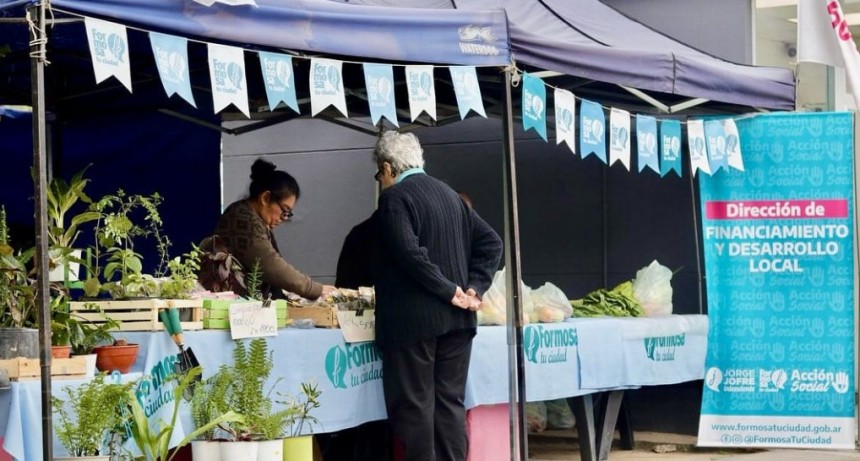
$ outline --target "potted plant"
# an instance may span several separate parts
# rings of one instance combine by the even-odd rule
[[[39,339],[36,321],[35,291],[33,287],[33,281],[29,278],[26,265],[33,255],[33,251],[15,252],[8,242],[8,231],[5,208],[0,205],[0,359],[9,359],[17,357],[39,358]]]
[[[168,299],[188,299],[197,285],[197,274],[200,269],[200,250],[197,246],[192,244],[192,250],[182,256],[173,259],[168,262],[169,277],[160,280],[160,297]]]
[[[247,296],[248,292],[241,263],[231,254],[219,236],[211,236],[202,241],[199,248],[200,252],[199,273],[198,278],[201,285],[206,289],[212,292],[220,292],[231,291],[240,296]]]
[[[70,457],[55,457],[54,460],[68,460],[75,459],[109,461],[107,439],[111,430],[120,424],[124,418],[122,408],[134,400],[133,393],[134,382],[119,384],[106,382],[107,374],[101,374],[75,388],[68,386],[62,388],[68,398],[64,400],[56,396],[52,397],[52,411],[55,416],[55,431],[58,439]]]
[[[96,223],[94,227],[95,241],[93,248],[92,273],[84,285],[86,296],[96,295],[101,291],[109,292],[114,299],[142,297],[152,297],[158,295],[158,284],[155,278],[164,275],[170,258],[168,252],[171,243],[161,230],[162,222],[158,209],[163,199],[157,194],[147,195],[130,195],[119,189],[115,195],[107,195],[91,205],[89,210],[97,214]],[[141,271],[143,267],[141,257],[134,249],[134,240],[139,237],[153,236],[160,258],[154,277]],[[144,225],[137,224],[133,218],[142,212]],[[100,268],[103,256],[106,260],[103,274]],[[99,280],[100,275],[107,282],[103,285]]]
[[[101,323],[93,323],[80,318],[72,318],[69,330],[71,349],[72,356],[82,356],[86,357],[87,363],[87,375],[92,377],[96,369],[97,355],[93,350],[101,344],[108,343],[113,343],[112,330],[119,328],[119,322],[104,315],[105,322]]]
[[[228,411],[229,407],[227,400],[228,392],[232,384],[233,376],[226,365],[222,365],[218,373],[196,384],[190,403],[192,418],[196,427],[205,427],[220,416]],[[205,460],[220,460],[220,441],[217,436],[215,427],[200,433],[197,439],[191,442],[192,448],[192,459]]]
[[[196,367],[181,376],[173,390],[173,407],[170,421],[159,420],[155,427],[151,425],[145,411],[136,397],[134,390],[129,390],[128,394],[131,400],[131,407],[132,421],[130,427],[132,437],[142,456],[142,460],[153,461],[171,461],[176,454],[178,448],[183,447],[202,434],[220,425],[225,424],[240,423],[244,418],[232,410],[213,418],[206,424],[197,428],[182,439],[171,453],[170,441],[177,423],[180,403],[186,390],[202,372],[201,367]],[[248,459],[243,456],[235,459]]]
[[[309,461],[313,459],[313,449],[312,426],[320,422],[314,417],[310,415],[311,411],[320,406],[319,399],[321,392],[316,383],[301,383],[301,396],[291,398],[285,402],[278,402],[286,405],[291,411],[290,428],[290,436],[284,439],[283,444],[284,459]],[[304,429],[308,429],[308,434],[304,434]]]
[[[48,186],[47,197],[48,235],[51,247],[49,252],[51,269],[48,280],[55,281],[78,280],[79,269],[81,261],[81,250],[73,247],[79,233],[78,227],[87,222],[96,220],[99,216],[96,212],[89,210],[84,211],[71,217],[67,225],[66,216],[78,202],[89,204],[93,202],[83,191],[90,180],[83,177],[87,167],[77,173],[67,182],[61,178],[54,177]]]

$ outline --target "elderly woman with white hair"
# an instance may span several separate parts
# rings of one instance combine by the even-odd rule
[[[384,369],[383,382],[386,405],[395,440],[405,451],[405,460],[462,461],[466,459],[467,448],[464,399],[472,342],[477,326],[475,312],[480,304],[480,296],[488,288],[501,257],[502,243],[497,233],[469,207],[452,188],[424,172],[423,151],[415,135],[387,131],[378,140],[374,154],[378,169],[375,177],[383,186],[378,212],[378,230],[373,261],[374,280],[376,291],[376,344],[381,348]]]

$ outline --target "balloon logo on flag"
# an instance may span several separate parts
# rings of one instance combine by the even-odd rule
[[[629,133],[627,128],[623,127],[618,127],[613,138],[615,146],[614,147],[621,149],[626,148],[629,138]]]
[[[603,122],[597,119],[593,119],[591,123],[591,137],[596,140],[602,137],[604,133],[604,129]]]
[[[431,94],[432,86],[432,79],[428,73],[422,73],[420,77],[420,87],[425,96],[429,96]]]
[[[673,158],[677,158],[678,154],[679,156],[681,141],[680,143],[680,138],[676,137],[672,136],[674,137],[671,137],[671,146],[670,144],[671,151]]]
[[[291,67],[288,62],[282,60],[278,60],[276,66],[276,77],[281,84],[286,87],[290,86],[290,79],[292,72]]]
[[[378,87],[378,93],[381,100],[386,103],[390,102],[392,91],[392,84],[390,80],[386,77],[379,78],[377,83]]]
[[[653,155],[656,145],[656,140],[654,134],[649,132],[641,136],[640,142],[643,146],[646,152]]]
[[[559,115],[561,125],[568,131],[573,129],[573,124],[574,120],[571,111],[565,108],[560,110]]]
[[[108,47],[113,55],[119,62],[123,62],[123,57],[125,53],[125,42],[118,34],[111,33],[108,37]]]
[[[172,77],[179,81],[184,81],[185,62],[183,58],[180,53],[174,52],[170,52],[168,59],[170,72]]]
[[[337,92],[339,88],[340,82],[341,77],[339,72],[334,66],[330,66],[327,70],[326,77],[331,90]]]
[[[230,62],[227,67],[227,76],[228,80],[234,89],[242,89],[242,82],[244,75],[244,71],[240,65],[234,62]]]

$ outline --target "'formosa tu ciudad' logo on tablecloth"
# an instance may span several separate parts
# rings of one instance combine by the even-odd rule
[[[567,353],[569,349],[578,345],[578,337],[575,327],[552,329],[545,328],[541,325],[529,325],[524,328],[524,341],[525,353],[529,362],[542,364],[549,363],[568,362],[568,357]]]
[[[382,379],[381,356],[378,349],[372,341],[353,344],[346,344],[342,346],[332,346],[326,354],[325,363],[326,374],[334,388],[346,389],[350,387],[355,387],[371,381]]]
[[[685,346],[686,340],[685,333],[675,335],[654,337],[647,337],[643,339],[644,346],[647,358],[653,361],[674,361],[676,348]]]

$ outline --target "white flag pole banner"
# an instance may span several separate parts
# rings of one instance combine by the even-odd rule
[[[244,50],[240,48],[209,43],[208,48],[208,57],[214,109],[217,114],[231,103],[250,119],[250,114],[248,101],[244,57]]]
[[[728,160],[728,165],[733,168],[740,171],[744,171],[744,165],[742,156],[740,138],[737,126],[734,119],[728,118],[723,121],[726,140],[726,153]]]
[[[451,74],[452,80],[461,120],[465,118],[469,111],[472,110],[486,119],[486,115],[482,100],[481,90],[478,81],[475,66],[453,66],[449,68]]]
[[[557,88],[554,91],[554,106],[557,144],[565,142],[572,153],[576,154],[575,145],[575,128],[576,124],[575,95],[569,91]]]
[[[630,168],[630,112],[621,109],[611,108],[610,117],[610,160],[609,164],[610,166],[619,160],[629,172]]]
[[[150,32],[149,37],[154,57],[162,84],[168,97],[177,94],[194,107],[197,107],[191,90],[189,69],[187,55],[187,38]]]
[[[860,57],[841,6],[837,0],[804,0],[798,2],[798,61],[811,61],[845,68],[848,84],[856,107],[860,108]]]
[[[691,172],[695,177],[697,170],[700,170],[707,174],[711,174],[709,162],[707,154],[703,120],[689,120],[687,123],[689,152],[690,156],[690,164]]]
[[[330,105],[336,107],[345,117],[349,117],[346,106],[342,75],[342,62],[336,60],[317,58],[313,58],[311,62],[310,82],[311,98],[312,116],[317,115]]]
[[[838,43],[835,39],[828,11],[828,0],[803,0],[797,2],[797,15],[798,21],[797,34],[797,62],[813,62],[838,67],[843,67]]]
[[[405,71],[409,98],[411,121],[414,121],[424,110],[434,121],[437,119],[436,108],[436,99],[433,74],[433,66],[427,65],[415,65],[411,66],[405,66]]]
[[[132,88],[128,47],[127,31],[125,26],[118,24],[86,17],[85,25],[89,47],[92,59],[96,83],[100,83],[112,76],[118,80],[132,93]]]

